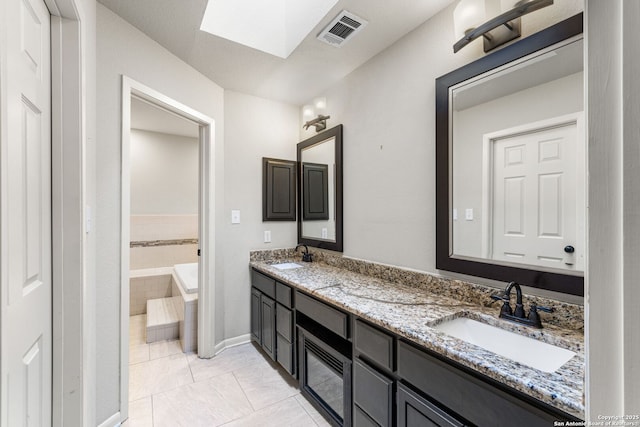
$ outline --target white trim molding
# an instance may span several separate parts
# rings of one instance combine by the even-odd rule
[[[227,349],[244,344],[248,343],[252,340],[250,334],[245,334],[239,336],[227,339],[219,343],[215,347],[215,353],[216,355]]]
[[[93,121],[95,106],[92,88],[95,83],[94,58],[91,53],[95,51],[95,5],[81,0],[44,0],[51,14],[52,106],[52,216],[53,362],[52,425],[56,427],[80,425],[95,425],[95,295],[93,290],[91,272],[87,272],[87,259],[92,255],[88,249],[85,225],[85,209],[87,177],[86,143],[94,134]]]

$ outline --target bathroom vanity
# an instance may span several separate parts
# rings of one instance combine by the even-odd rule
[[[252,339],[264,349],[265,355],[276,361],[299,380],[302,392],[334,425],[377,426],[455,426],[472,425],[511,426],[515,425],[550,426],[555,421],[579,420],[584,417],[583,396],[584,357],[581,321],[579,307],[551,302],[561,313],[543,318],[544,328],[537,330],[498,319],[499,306],[485,306],[490,300],[487,290],[471,284],[446,280],[423,274],[317,252],[321,262],[305,263],[286,258],[273,258],[274,253],[252,253]],[[575,355],[553,372],[543,372],[439,331],[438,325],[456,318],[468,318],[573,351]],[[301,267],[280,269],[283,263],[296,263]],[[536,303],[551,303],[532,298]]]

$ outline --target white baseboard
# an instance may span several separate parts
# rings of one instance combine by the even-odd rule
[[[217,354],[226,349],[232,347],[236,346],[250,342],[251,337],[250,334],[243,335],[227,339],[217,344],[214,349],[214,353]]]
[[[115,427],[120,426],[121,422],[120,417],[120,412],[117,412],[111,416],[106,420],[100,424],[99,425],[98,427]]]

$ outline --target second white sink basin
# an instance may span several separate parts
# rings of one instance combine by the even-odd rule
[[[463,317],[459,317],[436,325],[435,329],[454,337],[483,348],[497,354],[533,368],[549,373],[554,372],[571,359],[576,353],[572,351],[508,331],[471,319]]]
[[[272,264],[271,266],[280,270],[287,270],[291,269],[302,268],[303,266],[299,264],[291,262],[286,262],[288,263]]]

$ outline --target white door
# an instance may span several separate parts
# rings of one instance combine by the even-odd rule
[[[2,427],[46,426],[51,424],[52,373],[52,296],[51,251],[51,122],[50,15],[42,0],[2,0],[0,19],[1,45],[0,127],[1,131],[0,172],[0,189],[1,199],[0,218],[1,342],[1,413]]]
[[[582,270],[584,248],[582,234],[584,213],[580,208],[581,194],[584,190],[583,179],[579,178],[581,157],[579,153],[577,121],[573,121],[556,127],[530,128],[525,132],[493,140],[493,224],[492,259],[570,270]]]

